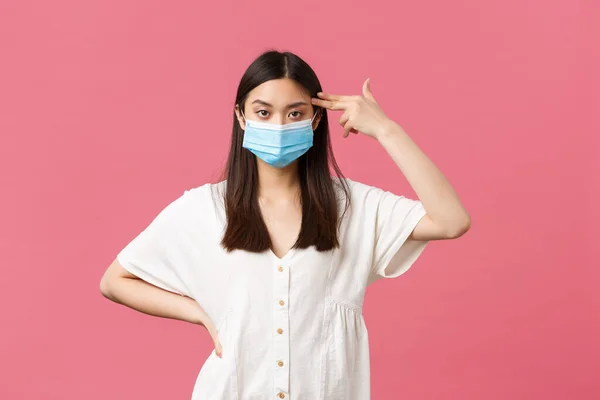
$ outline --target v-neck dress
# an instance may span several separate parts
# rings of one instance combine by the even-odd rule
[[[212,352],[201,367],[193,389],[192,400],[318,400],[364,400],[370,398],[370,371],[368,335],[362,311],[366,287],[378,279],[396,277],[407,271],[424,250],[428,241],[408,240],[409,235],[426,212],[420,201],[348,179],[351,204],[340,225],[340,246],[332,251],[319,252],[313,247],[291,250],[281,259],[271,251],[254,253],[238,250],[228,253],[220,245],[226,222],[223,199],[226,181],[191,188],[165,207],[117,256],[119,262],[129,272],[160,288],[192,298],[206,311],[216,325],[224,356],[220,358]],[[345,200],[340,194],[340,214]],[[333,180],[341,195],[339,181]]]

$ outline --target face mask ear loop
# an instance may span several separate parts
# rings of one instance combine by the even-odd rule
[[[243,110],[240,108],[240,112],[244,120],[245,124],[247,124],[247,121],[244,114]]]
[[[318,114],[319,110],[317,110],[314,114],[311,120],[311,128],[314,121]]]

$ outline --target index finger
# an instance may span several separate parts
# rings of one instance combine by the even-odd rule
[[[314,98],[312,98],[312,104],[317,106],[331,110],[341,110],[345,109],[345,105],[346,104],[341,101],[335,101],[325,100]]]
[[[337,95],[329,93],[323,92],[319,92],[318,91],[317,96],[322,99],[332,101],[345,101],[351,99],[352,96],[342,95]]]

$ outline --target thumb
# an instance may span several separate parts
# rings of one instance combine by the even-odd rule
[[[370,85],[370,78],[367,78],[363,85],[362,91],[364,96],[369,99],[375,101],[375,100],[371,92]]]

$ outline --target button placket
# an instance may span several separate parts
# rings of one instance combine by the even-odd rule
[[[273,323],[274,359],[272,360],[274,371],[274,380],[275,394],[277,399],[287,399],[289,388],[289,285],[289,266],[280,263],[275,266],[274,270],[274,290],[273,295],[274,317]]]

